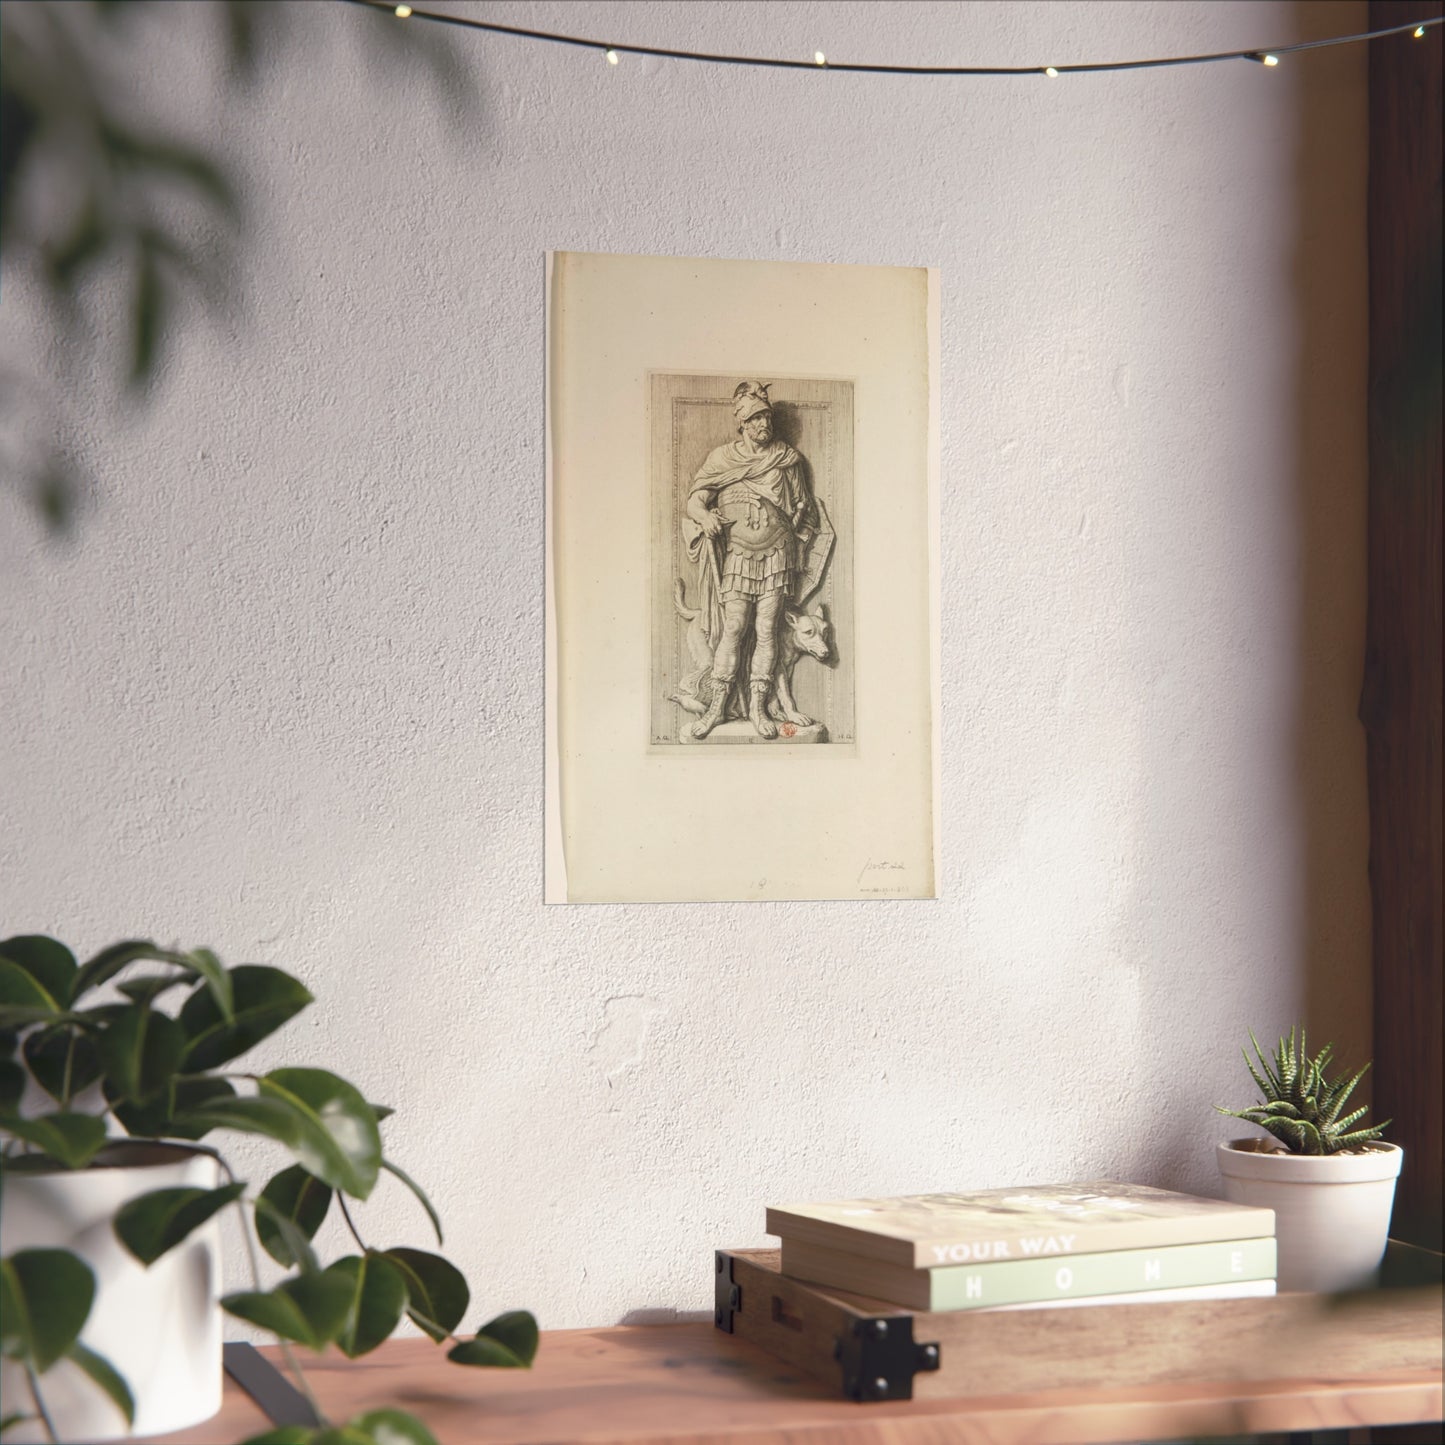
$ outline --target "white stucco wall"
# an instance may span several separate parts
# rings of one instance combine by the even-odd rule
[[[199,6],[150,28],[141,85],[156,116],[214,144],[247,185],[251,211],[233,321],[188,324],[147,412],[112,405],[107,387],[56,393],[95,486],[72,541],[57,544],[11,489],[0,493],[0,931],[52,931],[85,950],[136,932],[295,970],[320,1001],[257,1059],[328,1065],[399,1111],[386,1128],[394,1158],[432,1190],[482,1316],[525,1305],[555,1328],[708,1306],[712,1248],[760,1243],[768,1201],[1113,1176],[1213,1192],[1213,1143],[1231,1131],[1209,1106],[1241,1099],[1245,1029],[1272,1035],[1305,1010],[1350,1061],[1369,1051],[1369,949],[1364,751],[1354,714],[1364,635],[1364,52],[1073,79],[899,79],[696,68],[447,32],[478,97],[474,113],[358,41],[382,16],[306,3],[252,92],[227,89]],[[943,896],[935,903],[542,907],[542,257],[547,248],[939,266],[943,285]],[[623,41],[892,62],[1059,63],[1235,48],[1365,28],[1363,4],[982,3],[453,3],[452,10]],[[43,373],[49,332],[22,285],[7,276],[0,322],[9,363]],[[384,1183],[361,1216],[380,1245],[428,1240],[411,1197]],[[259,1184],[263,1150],[237,1150]]]

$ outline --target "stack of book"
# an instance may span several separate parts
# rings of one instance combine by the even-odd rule
[[[1105,1181],[1061,1186],[1031,1186],[966,1194],[936,1194],[772,1207],[767,1210],[767,1231],[781,1239],[780,1272],[806,1282],[924,1311],[1018,1308],[1260,1296],[1275,1293],[1276,1260],[1274,1211],[1131,1184]]]

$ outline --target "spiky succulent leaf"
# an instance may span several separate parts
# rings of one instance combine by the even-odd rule
[[[1264,1079],[1260,1078],[1251,1065],[1251,1069],[1262,1092],[1267,1099],[1278,1098],[1281,1091],[1280,1082],[1270,1061],[1264,1054],[1260,1044],[1251,1031],[1250,1038],[1260,1065],[1264,1073]]]
[[[1272,1099],[1275,1092],[1255,1068],[1250,1059],[1247,1051],[1242,1050],[1248,1068],[1261,1094],[1267,1099]],[[1266,1073],[1268,1073],[1268,1066],[1266,1065]]]
[[[1261,1125],[1282,1142],[1293,1153],[1307,1153],[1302,1124],[1298,1121],[1279,1118],[1270,1118]]]
[[[1334,1148],[1333,1152],[1382,1138],[1384,1130],[1392,1120],[1386,1120],[1378,1126],[1337,1136],[1334,1140]]]
[[[1330,1107],[1337,1111],[1342,1108],[1371,1066],[1369,1061],[1347,1081],[1342,1081],[1336,1093],[1331,1096]]]
[[[1244,1049],[1245,1062],[1262,1098],[1248,1109],[1234,1110],[1216,1106],[1221,1113],[1250,1121],[1275,1136],[1292,1154],[1329,1155],[1382,1137],[1384,1125],[1350,1132],[1350,1128],[1368,1113],[1368,1105],[1344,1115],[1345,1103],[1370,1067],[1369,1062],[1351,1077],[1331,1081],[1326,1074],[1335,1046],[1329,1042],[1313,1057],[1309,1056],[1306,1030],[1302,1024],[1280,1038],[1271,1058],[1267,1058],[1251,1030],[1249,1035],[1259,1068]]]
[[[1279,1041],[1276,1056],[1276,1071],[1279,1082],[1279,1094],[1286,1097],[1292,1093],[1297,1075],[1297,1065],[1295,1051],[1295,1029],[1292,1027],[1288,1042],[1282,1037]]]
[[[1359,1121],[1368,1111],[1368,1106],[1362,1106],[1342,1118],[1331,1121],[1328,1126],[1333,1134],[1341,1135],[1349,1129],[1351,1125]]]

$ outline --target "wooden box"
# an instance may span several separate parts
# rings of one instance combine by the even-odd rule
[[[1392,1242],[1376,1289],[1340,1296],[1293,1293],[1250,1299],[1118,1304],[1032,1310],[921,1312],[783,1277],[776,1249],[717,1252],[715,1324],[820,1379],[845,1398],[861,1402],[1006,1394],[1070,1388],[1118,1388],[1178,1382],[1346,1378],[1394,1371],[1442,1369],[1442,1255]]]

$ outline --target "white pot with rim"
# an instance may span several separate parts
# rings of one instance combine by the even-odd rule
[[[1379,1140],[1364,1144],[1359,1150],[1328,1155],[1298,1155],[1287,1152],[1272,1139],[1255,1137],[1219,1143],[1216,1151],[1226,1199],[1275,1211],[1278,1258],[1277,1287],[1283,1291],[1333,1292],[1367,1286],[1384,1255],[1403,1152],[1399,1146]]]
[[[106,1358],[126,1381],[136,1405],[132,1429],[104,1391],[68,1360],[59,1360],[39,1380],[40,1394],[61,1441],[105,1441],[168,1432],[204,1422],[219,1411],[222,1396],[221,1245],[218,1219],[212,1218],[147,1269],[124,1248],[111,1227],[116,1212],[130,1199],[156,1189],[192,1186],[212,1190],[219,1185],[217,1160],[209,1154],[178,1144],[120,1140],[106,1146],[85,1169],[71,1170],[49,1163],[33,1169],[18,1160],[7,1161],[0,1207],[0,1252],[7,1256],[25,1248],[65,1248],[84,1259],[95,1274],[97,1292],[80,1341]],[[0,1364],[0,1393],[6,1411],[34,1412],[22,1364],[7,1359]],[[6,1432],[6,1445],[47,1440],[42,1423],[33,1419]]]

